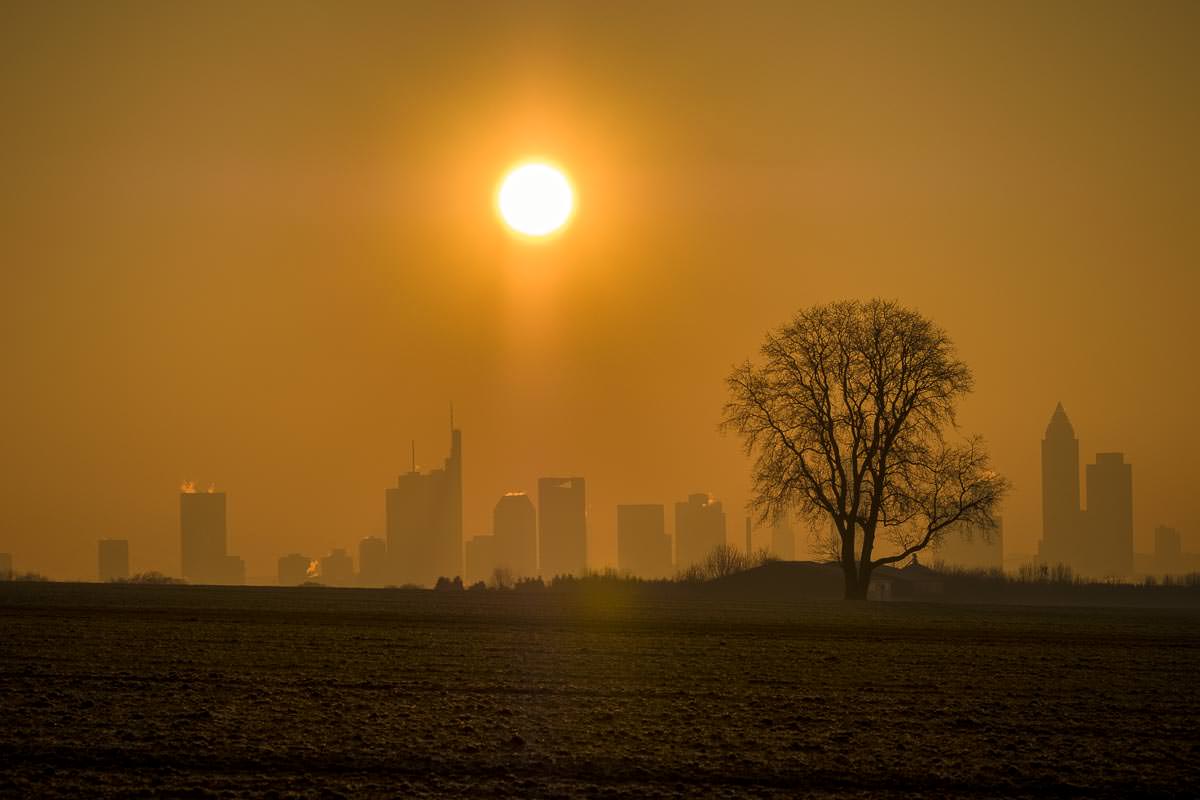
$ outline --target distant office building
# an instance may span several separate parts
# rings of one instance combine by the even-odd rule
[[[1076,560],[1084,574],[1100,576],[1130,576],[1133,572],[1132,465],[1125,463],[1122,453],[1097,453],[1096,463],[1086,466],[1087,496],[1088,504],[1086,514],[1086,543]]]
[[[239,557],[234,555],[225,555],[221,562],[222,565],[221,582],[227,585],[244,585],[246,573],[244,560]]]
[[[1058,403],[1047,428],[1041,447],[1043,528],[1039,551],[1039,562],[1046,564],[1074,564],[1084,545],[1080,501],[1079,444],[1062,404]]]
[[[354,581],[353,559],[346,550],[340,548],[333,550],[326,556],[319,559],[319,568],[320,582],[325,585],[332,586],[350,586]]]
[[[492,535],[477,535],[468,540],[466,544],[465,561],[465,579],[468,585],[480,582],[491,585],[494,579],[495,571],[497,567],[496,548],[496,537]]]
[[[280,586],[298,586],[310,580],[316,580],[315,574],[316,570],[313,566],[313,561],[307,556],[295,553],[278,558],[278,582]]]
[[[0,581],[10,581],[14,578],[13,562],[11,553],[0,553]]]
[[[1081,511],[1080,494],[1078,440],[1060,402],[1048,426],[1042,445],[1043,535],[1039,547],[1038,560],[1045,565],[1066,564],[1077,574],[1090,577],[1127,576],[1133,574],[1132,523],[1132,470],[1120,453],[1102,453],[1097,455],[1095,464],[1086,466],[1088,508]]]
[[[539,562],[540,574],[547,578],[562,575],[581,575],[585,573],[587,557],[586,496],[584,479],[579,477],[567,478],[539,478],[538,490],[539,498]]]
[[[992,529],[985,531],[974,526],[961,525],[947,531],[945,535],[933,548],[932,560],[953,568],[968,570],[1004,570],[1003,527],[1002,519],[996,518],[996,524]]]
[[[1163,525],[1155,527],[1154,538],[1155,545],[1153,559],[1153,572],[1160,575],[1177,574],[1185,571],[1183,564],[1182,538],[1179,531],[1175,528]]]
[[[507,569],[514,578],[532,578],[538,574],[537,555],[537,514],[531,499],[524,492],[512,492],[504,495],[497,503],[493,511],[494,561],[497,566]]]
[[[180,496],[181,548],[182,573],[184,578],[196,584],[244,584],[244,565],[241,559],[227,554],[226,507],[226,496],[224,492],[197,492],[193,484],[184,483]]]
[[[100,539],[98,545],[98,577],[101,582],[108,582],[128,579],[130,574],[129,565],[129,550],[128,541],[123,539]]]
[[[771,530],[771,542],[770,553],[782,561],[791,561],[796,560],[796,539],[795,532],[787,516],[782,514],[775,518]]]
[[[414,458],[413,470],[398,477],[397,486],[386,492],[387,534],[387,552],[390,563],[389,570],[395,583],[433,586],[439,576],[451,578],[463,575],[462,493],[462,466],[461,431],[451,428],[451,451],[442,468],[426,473],[417,472]]]
[[[618,569],[640,578],[655,579],[669,577],[673,571],[671,541],[665,530],[665,510],[662,504],[617,505],[617,551]]]
[[[385,539],[371,536],[360,540],[358,551],[358,584],[362,586],[383,586],[388,584],[387,548]]]
[[[675,540],[677,569],[683,570],[702,561],[713,549],[726,543],[726,518],[720,502],[716,502],[708,494],[696,493],[689,495],[687,501],[675,503]]]

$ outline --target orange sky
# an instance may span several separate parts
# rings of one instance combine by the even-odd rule
[[[319,554],[383,531],[383,491],[408,464],[411,438],[425,467],[445,457],[449,401],[464,432],[467,535],[488,531],[492,504],[507,489],[534,491],[538,475],[578,474],[588,478],[593,563],[613,562],[616,502],[671,502],[703,489],[725,500],[737,539],[748,476],[738,442],[716,433],[727,371],[798,307],[848,297],[896,297],[947,327],[976,373],[978,390],[962,409],[963,429],[987,436],[997,465],[1016,485],[1005,511],[1009,552],[1033,552],[1040,534],[1039,439],[1059,399],[1075,424],[1085,464],[1096,451],[1123,450],[1134,465],[1136,549],[1148,552],[1155,523],[1176,523],[1199,549],[1195,411],[1200,188],[1197,4],[818,4],[525,4],[7,3],[0,15],[1,164],[7,187],[0,195],[1,551],[13,551],[15,566],[61,577],[94,577],[97,537],[129,537],[133,569],[178,570],[177,486],[185,477],[229,492],[230,550],[246,558],[249,576],[270,578],[283,552]],[[511,162],[545,153],[570,169],[580,203],[571,229],[552,244],[535,248],[504,233],[491,206],[496,181]]]

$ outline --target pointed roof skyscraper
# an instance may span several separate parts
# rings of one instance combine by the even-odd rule
[[[1045,439],[1075,439],[1075,434],[1072,425],[1061,402],[1058,402],[1046,429]]]

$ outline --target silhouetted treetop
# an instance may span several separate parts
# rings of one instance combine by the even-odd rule
[[[833,553],[845,571],[847,597],[865,597],[873,568],[902,560],[933,543],[956,523],[972,523],[986,530],[994,525],[993,515],[1008,483],[990,470],[982,441],[978,437],[952,444],[945,434],[956,427],[955,403],[973,388],[973,376],[944,331],[919,314],[892,301],[876,300],[841,302],[804,309],[789,323],[769,333],[761,349],[762,363],[747,361],[734,369],[727,381],[732,399],[725,405],[723,429],[738,432],[754,459],[752,504],[763,523],[783,513],[796,512],[812,520],[829,519],[834,529]],[[880,534],[892,546],[886,556],[874,556]]]

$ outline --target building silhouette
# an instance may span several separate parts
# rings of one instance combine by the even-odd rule
[[[468,540],[466,544],[465,561],[465,579],[468,584],[474,584],[480,582],[488,583],[492,582],[497,565],[496,550],[496,537],[492,535],[477,535]]]
[[[379,537],[370,536],[360,540],[358,550],[358,584],[362,586],[385,586],[388,582],[388,570],[386,541]]]
[[[676,568],[683,570],[702,561],[713,549],[726,543],[726,518],[720,502],[716,502],[708,494],[695,493],[689,495],[686,501],[675,503],[675,530]]]
[[[129,565],[129,550],[128,541],[123,539],[101,539],[98,543],[98,577],[101,582],[108,582],[128,579],[130,574]]]
[[[278,582],[280,586],[297,586],[315,578],[314,574],[316,570],[313,566],[313,560],[307,556],[296,553],[291,553],[278,559]]]
[[[1080,510],[1079,442],[1060,402],[1048,425],[1042,447],[1043,537],[1039,544],[1038,559],[1043,564],[1065,564],[1083,576],[1128,576],[1133,574],[1132,514],[1132,468],[1120,453],[1098,453],[1095,463],[1086,466],[1087,510]]]
[[[582,477],[564,478],[551,477],[539,479],[538,488],[539,526],[539,570],[541,575],[547,578],[562,575],[582,575],[586,571],[587,549],[585,481]]]
[[[1161,575],[1176,574],[1184,571],[1183,562],[1182,537],[1177,529],[1164,525],[1159,525],[1155,528],[1154,537],[1153,572]]]
[[[933,547],[933,560],[949,567],[970,570],[1003,570],[1003,521],[997,517],[995,526],[986,531],[972,525],[960,525],[952,527]]]
[[[398,477],[397,486],[386,492],[387,548],[390,575],[395,583],[433,586],[438,577],[454,577],[463,575],[462,492],[462,465],[461,432],[452,427],[450,454],[445,461],[444,467],[427,473],[418,473],[414,458],[412,471]]]
[[[796,539],[795,532],[787,516],[781,514],[775,518],[771,530],[771,543],[770,552],[779,559],[785,561],[796,560]]]
[[[493,526],[494,546],[492,556],[496,567],[507,569],[513,578],[532,578],[538,575],[537,514],[532,500],[523,492],[510,492],[501,497],[493,510]]]
[[[1080,571],[1087,575],[1123,577],[1133,575],[1133,538],[1132,465],[1125,463],[1122,453],[1097,453],[1095,464],[1086,466],[1087,509],[1084,515],[1087,541],[1075,560]]]
[[[660,504],[617,505],[617,553],[618,569],[638,577],[652,579],[669,577],[673,571],[671,541],[665,530],[665,507]]]
[[[1080,484],[1079,445],[1073,428],[1060,401],[1057,406],[1047,427],[1041,448],[1043,529],[1038,555],[1039,562],[1046,564],[1070,564],[1075,561],[1084,544],[1080,506]]]
[[[11,581],[14,577],[13,562],[11,553],[0,553],[0,581]]]
[[[319,560],[319,574],[321,583],[330,586],[350,586],[354,581],[353,559],[345,549],[339,548],[333,550]]]
[[[226,494],[217,491],[197,492],[193,484],[187,481],[180,492],[181,560],[182,576],[191,582],[201,584],[243,584],[245,575],[244,564],[241,559],[227,554],[226,507]]]

